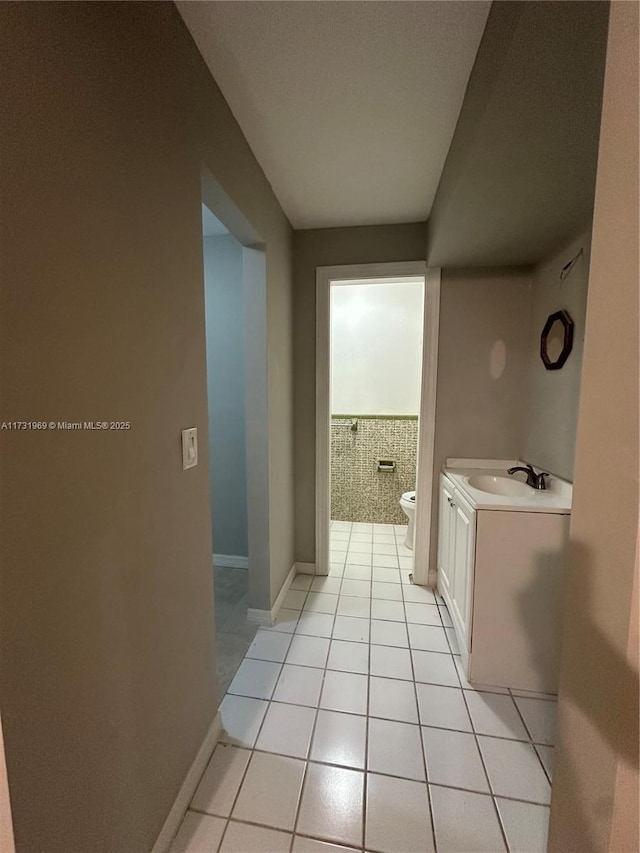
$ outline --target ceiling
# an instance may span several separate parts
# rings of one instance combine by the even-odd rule
[[[237,2],[176,2],[181,14],[293,227],[301,228],[400,223],[428,219],[490,7],[488,0],[424,0],[420,2],[332,0]]]

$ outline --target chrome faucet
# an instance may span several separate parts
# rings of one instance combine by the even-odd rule
[[[527,464],[526,466],[516,466],[508,469],[508,474],[512,475],[519,471],[525,472],[527,476],[526,483],[533,488],[539,490],[546,490],[545,476],[549,476],[547,472],[542,472],[537,474],[531,465]]]

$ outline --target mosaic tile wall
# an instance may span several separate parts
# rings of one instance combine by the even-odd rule
[[[407,520],[399,505],[401,494],[415,489],[418,424],[417,418],[362,417],[354,416],[332,417],[331,442],[331,519],[336,520],[382,523],[405,524]],[[379,472],[377,468],[379,459],[395,460],[396,465],[395,473]],[[341,424],[348,424],[352,418],[359,420],[355,433]]]

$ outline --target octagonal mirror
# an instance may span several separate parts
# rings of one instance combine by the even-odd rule
[[[547,370],[558,370],[564,365],[572,349],[574,324],[568,312],[562,310],[553,313],[548,317],[541,335],[540,352],[541,358]]]

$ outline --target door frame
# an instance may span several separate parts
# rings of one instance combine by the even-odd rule
[[[330,421],[330,295],[332,282],[380,279],[424,278],[424,307],[421,393],[418,432],[418,457],[416,477],[416,508],[413,571],[416,584],[427,585],[429,581],[429,563],[433,490],[433,471],[441,272],[441,268],[428,268],[425,261],[399,262],[316,267],[316,412],[315,567],[316,575],[328,575],[329,568],[330,492],[331,488]]]

